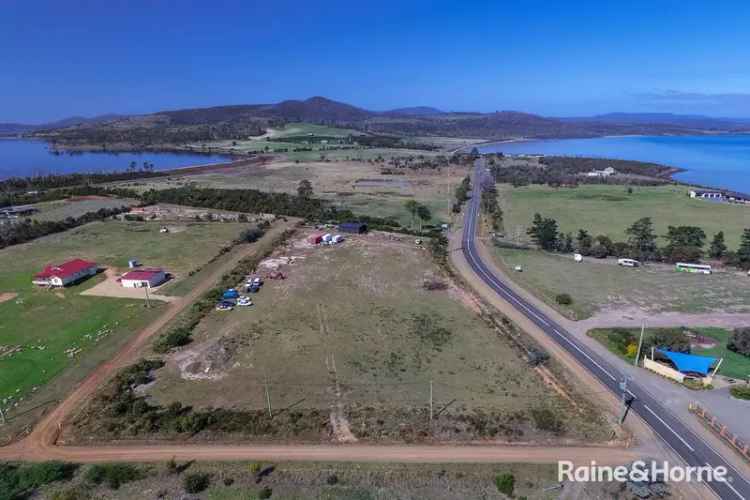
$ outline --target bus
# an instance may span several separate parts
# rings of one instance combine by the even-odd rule
[[[675,267],[677,271],[682,272],[710,274],[712,273],[712,269],[710,265],[697,264],[685,263],[677,263]]]

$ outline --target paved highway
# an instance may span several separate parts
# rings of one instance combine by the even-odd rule
[[[476,248],[476,237],[479,218],[482,186],[492,181],[479,160],[473,176],[473,193],[468,205],[462,241],[462,250],[467,261],[475,273],[502,298],[522,313],[568,352],[618,397],[622,396],[622,375],[606,361],[576,340],[574,336],[514,291],[493,273],[481,259]],[[729,472],[729,480],[725,482],[714,481],[707,485],[720,499],[750,500],[750,483],[715,449],[692,431],[660,403],[658,399],[636,384],[629,382],[626,391],[635,398],[631,407],[655,432],[686,463],[693,466],[725,466]]]

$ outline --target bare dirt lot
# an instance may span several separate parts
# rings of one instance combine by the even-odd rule
[[[207,431],[192,435],[195,440],[233,437],[311,441],[392,441],[593,442],[609,439],[607,427],[595,411],[576,407],[558,389],[547,386],[545,376],[530,368],[512,344],[456,297],[456,287],[433,262],[429,252],[409,238],[380,233],[351,237],[338,246],[311,246],[302,233],[259,265],[259,273],[268,276],[277,269],[287,277],[283,280],[267,279],[260,293],[251,295],[255,305],[224,312],[212,311],[195,329],[191,343],[165,358],[166,366],[153,372],[156,380],[136,391],[149,404],[164,408],[163,419],[197,422]],[[88,415],[75,432],[81,438],[185,438],[183,424],[160,423],[156,432],[146,431],[138,417],[109,421],[110,413],[103,407]],[[432,385],[434,419],[430,422],[430,389]],[[575,420],[564,417],[571,410],[577,414]],[[445,286],[425,287],[440,280]],[[224,416],[209,416],[218,411],[227,412]]]
[[[4,292],[0,293],[0,303],[6,302],[15,299],[18,295],[17,293],[13,292]]]

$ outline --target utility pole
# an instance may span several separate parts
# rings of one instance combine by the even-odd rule
[[[628,382],[631,377],[626,375],[623,380],[620,384],[620,388],[622,391],[622,396],[623,410],[619,422],[621,426],[624,422],[626,417],[629,409],[634,399],[634,397],[629,393],[627,388]]]
[[[5,425],[6,423],[5,415],[3,409],[1,405],[0,407],[0,423],[1,425]]]
[[[430,420],[432,423],[433,417],[433,381],[431,378],[429,386],[430,390],[429,392],[430,396],[429,408],[430,410]]]
[[[150,308],[149,292],[148,291],[150,287],[150,284],[146,283],[148,284],[143,288],[145,289],[146,307],[149,308]]]
[[[636,356],[634,362],[634,366],[638,367],[638,364],[642,347],[644,337],[645,329],[645,319],[642,323],[642,327],[639,342]]]
[[[270,396],[269,388],[268,383],[268,379],[267,375],[264,370],[264,380],[265,380],[264,384],[266,399],[269,414],[269,418],[272,418],[272,410]]]

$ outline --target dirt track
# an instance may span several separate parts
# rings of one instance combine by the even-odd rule
[[[329,445],[207,444],[203,445],[174,443],[146,445],[58,446],[56,442],[62,425],[118,370],[136,360],[149,340],[180,312],[213,286],[223,274],[241,259],[253,253],[257,245],[247,245],[236,250],[223,265],[208,276],[188,295],[170,304],[164,314],[137,335],[111,360],[98,366],[67,398],[50,413],[46,415],[26,438],[12,445],[0,448],[0,460],[63,460],[75,462],[134,461],[165,461],[174,458],[181,460],[263,460],[286,461],[404,462],[425,463],[498,463],[502,462],[555,463],[562,458],[585,464],[594,459],[600,463],[625,463],[641,456],[643,451],[602,446],[594,447],[562,447],[511,445],[445,445],[423,446],[393,445]],[[273,227],[271,234],[277,234],[293,224],[291,222]]]

